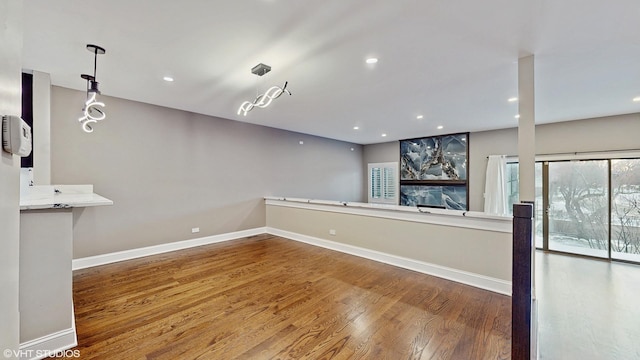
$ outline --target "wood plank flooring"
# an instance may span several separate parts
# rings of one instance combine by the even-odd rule
[[[356,257],[268,235],[253,237],[77,271],[74,275],[74,299],[79,349],[82,359],[507,359],[510,355],[510,297]]]

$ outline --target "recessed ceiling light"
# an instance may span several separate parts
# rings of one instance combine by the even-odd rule
[[[367,58],[366,61],[367,64],[374,64],[378,62],[378,60],[379,59],[371,57],[373,58]]]
[[[520,118],[520,114],[518,114],[514,116],[516,117],[514,118],[519,119]]]
[[[174,80],[174,78],[169,76],[165,76],[164,75],[163,80],[169,82],[173,82]]]
[[[423,115],[419,115],[415,118],[418,119],[423,119],[424,116]]]
[[[299,143],[301,145],[305,144],[304,143],[304,141],[300,140]]]
[[[352,151],[356,150],[352,147],[349,149]]]
[[[387,135],[388,134],[384,133],[380,135],[383,137],[386,137]]]
[[[438,128],[436,129],[440,130],[444,128],[442,125],[440,125],[436,127]]]
[[[358,126],[354,126],[353,129],[353,130],[357,130],[360,128]]]
[[[518,98],[516,97],[512,97],[508,99],[508,102],[514,102],[518,101]]]
[[[636,102],[640,102],[640,96],[633,98],[633,101]]]

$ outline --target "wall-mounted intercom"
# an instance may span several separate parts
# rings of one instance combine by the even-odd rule
[[[4,115],[2,118],[2,146],[5,151],[22,157],[28,156],[32,150],[32,141],[31,128],[24,120],[17,116],[9,115]]]

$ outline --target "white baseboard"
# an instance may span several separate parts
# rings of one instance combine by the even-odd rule
[[[70,328],[43,337],[20,344],[20,354],[19,359],[24,360],[38,360],[46,358],[50,356],[55,356],[56,354],[63,353],[67,350],[77,346],[77,340],[76,333],[74,328]]]
[[[345,253],[415,271],[431,275],[509,296],[511,296],[512,289],[512,285],[510,281],[495,278],[429,263],[363,248],[305,235],[268,227],[265,231],[270,234]]]
[[[531,360],[535,360],[539,359],[539,322],[538,324],[539,316],[539,300],[535,298],[532,299],[531,318],[531,352],[530,356]]]
[[[266,233],[266,228],[262,227],[240,231],[187,240],[123,251],[99,255],[72,260],[72,269],[76,270],[128,260],[189,248],[216,243],[257,235]]]

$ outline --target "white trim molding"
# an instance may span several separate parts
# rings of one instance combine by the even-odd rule
[[[46,358],[51,354],[56,354],[72,348],[78,346],[76,332],[74,327],[54,333],[53,333],[40,338],[25,342],[20,344],[19,352],[20,354],[19,359],[24,360],[38,360]]]
[[[535,156],[535,161],[560,161],[583,160],[619,159],[632,158],[640,158],[640,150],[611,150],[609,151],[576,152],[568,153],[546,154],[540,154]],[[507,155],[507,161],[512,162],[518,162],[519,158],[518,155]]]
[[[309,236],[278,229],[267,227],[266,232],[270,234],[313,245],[372,260],[438,277],[498,293],[511,296],[512,292],[512,282],[451,268],[403,257],[368,249]]]
[[[266,233],[266,228],[263,227],[210,236],[158,245],[128,250],[76,259],[72,260],[72,269],[76,270],[128,260],[189,248],[232,240]]]

